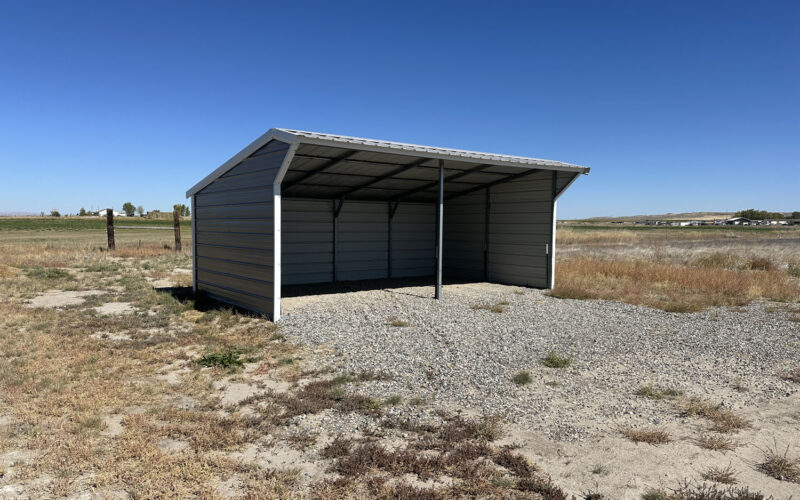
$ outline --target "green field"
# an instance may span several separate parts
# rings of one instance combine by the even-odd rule
[[[99,217],[0,217],[0,231],[43,230],[59,231],[106,230],[106,219]],[[172,219],[153,219],[133,217],[115,218],[115,225],[120,226],[163,227],[172,227]],[[181,230],[191,230],[191,221],[186,219],[181,221]]]

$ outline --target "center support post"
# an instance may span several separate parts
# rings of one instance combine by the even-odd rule
[[[441,299],[442,279],[442,266],[443,226],[443,209],[444,191],[443,187],[444,181],[444,160],[438,160],[439,172],[439,184],[437,210],[436,229],[437,233],[436,240],[436,272],[435,299]]]

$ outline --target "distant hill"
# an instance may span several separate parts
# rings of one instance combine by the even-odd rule
[[[0,217],[17,217],[30,216],[34,216],[41,215],[36,213],[28,212],[10,211],[8,212],[0,212]]]

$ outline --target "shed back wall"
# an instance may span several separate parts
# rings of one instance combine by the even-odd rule
[[[333,282],[334,201],[284,197],[282,201],[282,283],[286,285]],[[345,201],[338,218],[337,237],[336,281],[385,278],[389,277],[389,204],[385,202]],[[432,204],[400,203],[392,222],[392,252],[391,277],[408,277],[432,275],[434,271],[435,208]]]

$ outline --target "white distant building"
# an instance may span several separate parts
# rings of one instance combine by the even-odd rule
[[[109,209],[103,209],[96,212],[97,217],[98,216],[107,217],[107,213]],[[125,216],[125,214],[124,213],[120,213],[114,210],[112,210],[113,215],[114,217]]]

